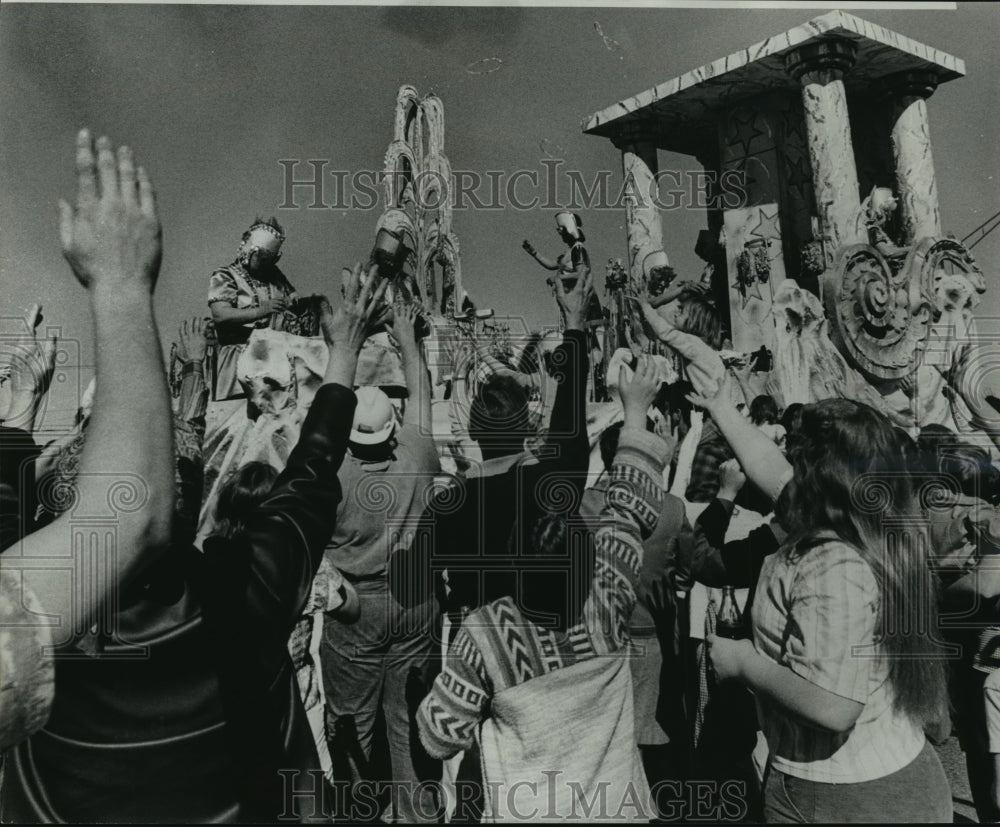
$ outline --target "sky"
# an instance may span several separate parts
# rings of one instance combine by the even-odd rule
[[[288,231],[281,267],[301,293],[334,292],[341,267],[368,256],[380,208],[311,208],[308,193],[299,192],[299,208],[278,209],[285,199],[282,159],[325,159],[329,170],[380,170],[392,131],[396,92],[403,83],[440,96],[445,110],[445,152],[454,170],[543,171],[542,160],[558,158],[588,179],[608,169],[613,194],[622,183],[620,154],[607,139],[582,134],[581,120],[608,105],[817,16],[829,8],[751,9],[488,8],[1,4],[0,13],[0,336],[34,300],[45,307],[45,327],[58,329],[65,348],[43,426],[65,423],[93,369],[92,335],[85,297],[60,255],[56,201],[74,194],[73,144],[82,125],[132,147],[155,183],[164,234],[164,260],[155,298],[161,336],[167,347],[182,319],[207,312],[206,287],[211,270],[231,262],[241,233],[256,214],[276,215]],[[928,103],[943,225],[960,238],[999,210],[1000,65],[996,62],[1000,8],[961,2],[955,10],[856,10],[849,12],[966,60],[966,77],[940,86]],[[542,271],[520,248],[525,237],[550,257],[561,251],[550,210],[455,210],[452,224],[460,242],[464,285],[476,303],[535,328],[554,323],[557,314]],[[678,209],[663,214],[664,244],[678,271],[696,276],[702,265],[693,250],[698,231],[707,225],[700,209]],[[623,208],[585,212],[588,251],[602,282],[606,259],[626,257]],[[1000,287],[994,284],[1000,257],[999,231],[974,250],[990,287],[980,307],[981,315],[1000,317]],[[700,170],[694,159],[660,153],[660,169]]]

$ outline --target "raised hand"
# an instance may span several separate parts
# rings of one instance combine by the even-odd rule
[[[207,352],[206,320],[199,317],[193,317],[189,320],[185,320],[178,330],[179,339],[177,345],[176,352],[179,359],[184,362],[203,361]]]
[[[668,345],[687,360],[687,373],[696,393],[708,397],[714,397],[723,383],[726,372],[720,354],[695,335],[683,332],[661,317],[647,301],[639,301],[638,304],[642,312],[646,326],[655,336]]]
[[[522,244],[522,248],[530,255],[534,256],[536,251],[532,244],[526,238]]]
[[[625,365],[621,366],[619,373],[619,389],[623,406],[626,426],[645,429],[647,413],[655,398],[660,386],[656,365],[649,355],[641,355],[638,360],[635,370],[630,381]]]
[[[405,353],[414,353],[417,349],[417,338],[416,327],[422,316],[421,307],[415,302],[405,302],[398,299],[393,305],[393,321],[389,327],[390,331],[399,344],[401,350]]]
[[[573,329],[582,330],[585,322],[587,309],[593,288],[591,271],[589,267],[582,266],[582,275],[578,278],[574,287],[570,291],[566,290],[561,278],[557,275],[548,279],[548,283],[553,287],[563,317],[565,329],[569,330]]]
[[[686,399],[695,406],[703,409],[714,415],[721,407],[733,407],[732,396],[732,385],[728,373],[724,373],[721,382],[706,382],[701,373],[693,373],[689,370],[689,376],[696,392],[687,395]]]
[[[678,444],[677,436],[672,431],[669,419],[661,414],[656,419],[654,426],[654,431],[668,446],[668,457],[672,458],[676,452]]]
[[[476,348],[476,355],[479,361],[494,375],[502,375],[511,377],[520,385],[529,391],[534,388],[535,382],[532,376],[507,366],[498,358],[494,355],[488,344],[478,344]]]
[[[344,287],[344,299],[337,311],[333,312],[328,301],[322,302],[321,327],[328,346],[341,348],[357,354],[366,340],[383,321],[387,310],[383,301],[389,280],[379,280],[377,264],[371,267],[362,286],[362,265],[357,263]]]
[[[144,169],[135,167],[131,149],[123,145],[115,155],[108,137],[97,139],[96,153],[90,132],[85,129],[78,134],[76,155],[77,191],[75,207],[60,199],[60,233],[64,255],[80,283],[88,289],[106,289],[117,294],[124,290],[138,290],[152,294],[159,271],[162,252],[162,233],[152,185]]]
[[[747,479],[737,459],[733,458],[725,461],[719,466],[720,485],[717,498],[734,501]]]

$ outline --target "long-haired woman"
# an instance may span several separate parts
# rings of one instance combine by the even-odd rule
[[[783,547],[765,561],[752,607],[753,640],[710,639],[712,662],[719,678],[740,680],[755,693],[771,756],[765,790],[767,822],[952,821],[950,790],[939,759],[923,733],[947,715],[946,665],[937,640],[936,599],[912,487],[898,438],[889,420],[866,405],[836,398],[804,406],[784,458],[777,446],[734,409],[709,352],[660,324],[655,332],[694,361],[689,373],[701,393],[691,401],[708,409],[750,478],[776,501],[776,514],[789,535]]]

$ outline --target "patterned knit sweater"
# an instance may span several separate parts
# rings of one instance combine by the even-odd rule
[[[417,712],[421,740],[430,754],[444,759],[470,746],[479,734],[482,747],[484,779],[490,790],[487,817],[515,819],[536,809],[535,818],[601,817],[600,804],[592,805],[595,792],[606,799],[607,818],[620,819],[643,813],[621,812],[622,800],[631,796],[645,805],[648,791],[634,743],[631,679],[626,658],[629,618],[634,606],[643,552],[642,541],[652,532],[662,508],[662,472],[666,457],[666,444],[654,435],[638,429],[623,429],[596,538],[595,572],[580,622],[563,632],[543,628],[527,620],[511,597],[499,599],[468,615],[454,639],[443,670]],[[557,786],[524,797],[536,776]]]

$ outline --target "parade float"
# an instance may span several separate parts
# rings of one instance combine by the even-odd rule
[[[656,192],[659,149],[693,157],[706,171],[706,225],[697,248],[708,268],[715,303],[728,314],[732,349],[747,356],[766,348],[770,370],[755,377],[757,387],[787,405],[840,395],[869,403],[912,432],[930,423],[943,424],[975,441],[996,440],[1000,432],[1000,387],[992,369],[1000,349],[977,332],[973,312],[987,286],[981,270],[964,244],[942,229],[927,102],[939,85],[964,76],[964,61],[841,11],[834,11],[609,106],[584,120],[584,133],[609,139],[621,153],[623,173],[638,193]],[[634,199],[626,206],[627,269],[610,291],[645,293],[653,270],[668,261],[662,216],[652,198]],[[611,307],[625,305],[611,294]]]
[[[940,424],[988,447],[1000,439],[1000,380],[990,366],[1000,362],[1000,345],[977,333],[974,311],[986,286],[981,270],[964,243],[942,229],[927,102],[939,85],[964,76],[964,61],[843,12],[834,11],[607,107],[584,120],[584,133],[609,139],[621,153],[623,176],[640,197],[626,200],[626,257],[603,274],[605,320],[598,325],[587,417],[592,440],[621,414],[612,385],[615,353],[630,343],[638,309],[629,298],[658,291],[673,243],[655,199],[659,150],[690,156],[705,169],[705,225],[694,248],[705,264],[704,278],[728,325],[727,358],[764,367],[750,376],[754,392],[771,393],[781,405],[839,396],[867,402],[913,433],[928,423]],[[403,85],[397,95],[372,257],[392,280],[391,293],[421,303],[428,326],[425,346],[434,392],[432,428],[447,472],[464,472],[480,455],[466,432],[468,406],[479,380],[498,365],[530,375],[536,416],[544,422],[553,391],[544,369],[545,356],[559,341],[558,324],[540,332],[524,329],[512,306],[506,319],[475,305],[463,286],[460,247],[454,230],[442,101]],[[282,467],[325,368],[326,350],[319,336],[255,330],[238,366],[247,401],[208,417],[205,531],[216,489],[228,470],[255,459]],[[387,332],[366,342],[355,384],[381,386],[401,407],[407,403],[397,349]]]

